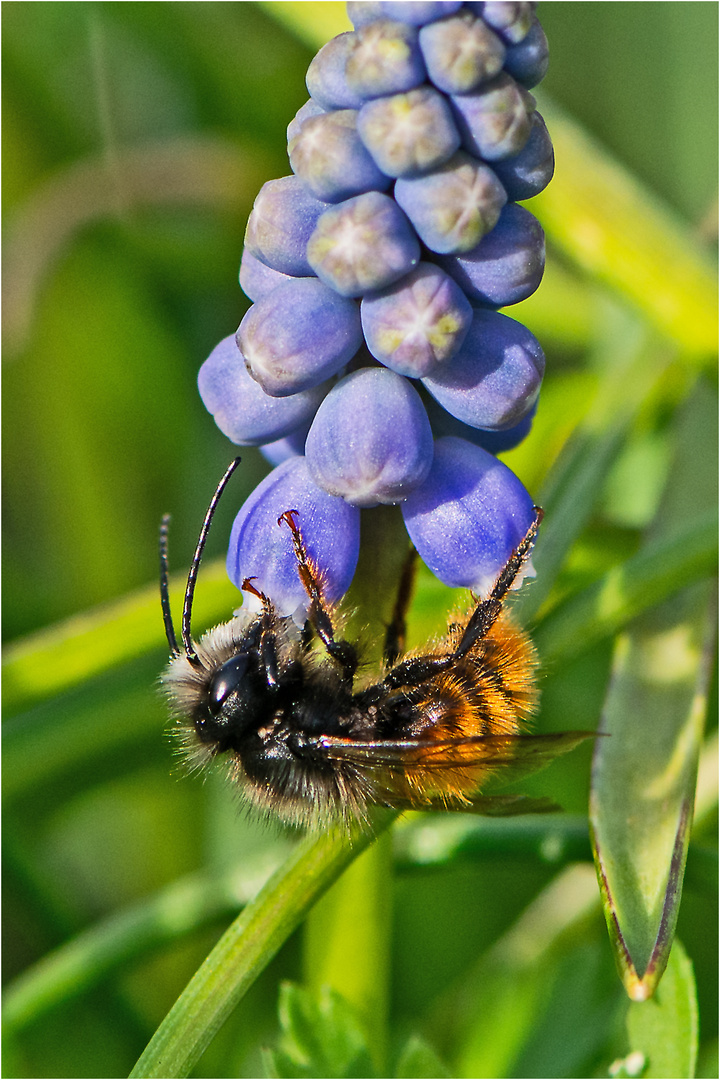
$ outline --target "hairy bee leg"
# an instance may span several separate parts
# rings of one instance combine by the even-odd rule
[[[251,583],[256,579],[251,577],[243,580],[242,589],[251,593],[261,600],[263,609],[262,616],[262,624],[259,650],[268,688],[275,690],[279,685],[279,673],[277,655],[275,644],[275,634],[273,629],[274,611],[272,604],[269,598]]]
[[[459,643],[453,654],[453,658],[460,658],[467,654],[476,642],[487,635],[501,612],[504,600],[535,542],[538,529],[544,513],[541,508],[535,507],[535,518],[522,541],[514,551],[503,568],[488,598],[479,602],[469,620]]]
[[[387,628],[384,647],[384,657],[387,664],[392,665],[405,650],[406,632],[406,619],[413,593],[417,566],[417,553],[415,548],[411,546],[402,569],[396,598],[391,621]]]
[[[330,656],[341,666],[345,680],[351,682],[357,669],[358,663],[357,653],[353,645],[343,639],[336,639],[331,617],[323,598],[320,578],[308,554],[298,525],[295,519],[300,513],[296,510],[287,510],[278,519],[278,525],[285,523],[291,530],[294,551],[298,564],[298,572],[303,586],[311,601],[308,616],[308,620],[322,642]]]

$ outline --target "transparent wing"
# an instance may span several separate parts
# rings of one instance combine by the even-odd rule
[[[595,732],[575,731],[537,735],[487,735],[440,741],[427,739],[407,740],[359,740],[322,735],[317,740],[318,747],[329,760],[350,765],[391,806],[420,808],[447,807],[458,799],[480,813],[522,813],[558,809],[541,799],[542,806],[513,810],[507,796],[505,810],[498,804],[487,803],[485,808],[479,807],[488,797],[475,795],[476,789],[488,781],[507,783],[541,770],[562,754],[568,753],[584,741],[595,738]]]

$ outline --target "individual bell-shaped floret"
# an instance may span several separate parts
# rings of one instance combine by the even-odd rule
[[[427,415],[417,392],[406,379],[384,368],[365,368],[347,375],[329,393],[317,411],[306,442],[306,456],[311,477],[319,486],[357,506],[366,507],[400,502],[426,478],[432,462],[433,440]]]
[[[402,94],[390,95],[369,101],[360,110],[358,116],[358,133],[379,168],[389,177],[414,176],[436,167],[449,159],[460,146],[460,137],[446,98],[431,87],[424,86]]]
[[[395,199],[407,215],[424,244],[432,251],[438,253],[452,253],[472,250],[495,225],[507,198],[504,188],[491,168],[460,150],[444,165],[425,176],[399,179],[395,187]]]
[[[358,305],[341,296],[316,278],[299,278],[279,286],[248,310],[237,332],[237,341],[251,374],[267,394],[282,397],[295,394],[316,386],[339,371],[357,351],[363,341]]]
[[[284,398],[268,396],[248,372],[244,358],[238,347],[234,336],[229,336],[219,343],[201,367],[198,376],[198,386],[204,405],[213,416],[218,427],[231,441],[239,445],[258,445],[283,438],[311,419],[323,397],[326,387],[318,387]]]
[[[318,102],[311,98],[300,107],[294,117],[287,126],[287,142],[289,143],[300,131],[304,123],[311,118],[323,115],[326,111]]]
[[[543,275],[545,263],[545,249],[544,232],[538,220],[526,208],[510,202],[503,209],[496,225],[473,250],[462,254],[437,257],[439,263],[461,287],[471,300],[486,306],[499,308],[517,303],[529,297],[538,287]]]
[[[308,420],[288,435],[272,442],[262,444],[259,448],[263,456],[274,466],[278,465],[292,457],[301,456],[305,454],[305,443],[312,421]]]
[[[310,63],[306,77],[306,85],[313,101],[323,109],[358,109],[365,100],[364,95],[349,87],[345,71],[348,58],[356,46],[356,36],[354,32],[349,31],[336,36],[324,45]]]
[[[418,378],[428,374],[458,351],[464,340],[472,320],[472,308],[461,288],[439,267],[422,261],[414,270],[399,282],[379,292],[366,295],[361,302],[361,320],[366,343],[373,356],[387,367],[404,376]]]
[[[529,435],[537,408],[537,402],[526,416],[514,426],[500,431],[493,431],[473,428],[452,416],[433,399],[428,395],[424,395],[423,399],[431,426],[435,438],[452,435],[469,441],[495,455],[504,453],[515,448]]]
[[[347,3],[349,17],[354,21],[353,13],[351,9],[376,7],[380,9],[380,13],[377,17],[400,20],[414,26],[421,26],[434,20],[441,19],[454,13],[462,6],[462,0],[417,0],[387,0],[374,5]]]
[[[366,98],[371,98],[408,91],[423,83],[427,74],[418,42],[418,33],[416,29],[404,22],[383,19],[362,26],[354,32],[354,38],[346,60],[345,75],[350,90]]]
[[[308,554],[314,565],[322,567],[324,597],[330,603],[339,600],[349,588],[357,564],[360,535],[360,512],[357,508],[317,487],[310,478],[304,457],[293,457],[278,466],[255,488],[238,513],[232,528],[227,559],[228,576],[241,589],[245,578],[251,578],[254,589],[267,595],[280,615],[294,616],[300,624],[306,618],[309,599],[300,579],[291,531],[287,523],[279,520],[287,511],[298,511],[295,518]],[[260,609],[261,601],[250,589],[244,592],[244,605],[253,611]]]
[[[328,112],[307,119],[289,142],[288,151],[291,167],[316,198],[332,203],[336,203],[353,196],[371,190],[384,190],[390,186],[390,178],[379,168],[358,134],[358,114],[356,110],[345,109]]]
[[[549,61],[549,49],[546,35],[539,21],[535,18],[529,31],[522,41],[508,49],[504,65],[507,72],[521,84],[529,90],[541,82],[547,72]]]
[[[239,283],[245,294],[251,301],[256,302],[261,299],[279,285],[297,279],[292,276],[273,269],[254,256],[248,247],[244,247],[242,254],[239,275]]]
[[[495,32],[481,19],[474,17],[470,11],[464,11],[453,17],[429,23],[419,31],[419,41],[430,79],[438,89],[448,94],[457,94],[470,92],[476,89],[484,82],[499,74],[503,66],[506,49],[504,44]]]
[[[532,197],[542,191],[552,179],[554,168],[554,152],[552,142],[544,120],[538,112],[534,112],[532,118],[532,126],[529,138],[522,150],[516,156],[493,162],[493,170],[501,181],[510,201],[521,201]]]
[[[451,101],[464,148],[477,157],[489,162],[493,162],[518,154],[527,142],[531,128],[531,117],[535,107],[534,98],[510,76],[503,72],[490,82],[482,85],[475,93],[451,96]]]
[[[314,230],[320,217],[328,208],[328,204],[316,199],[307,189],[300,179],[294,175],[266,182],[257,196],[248,221],[245,238],[245,245],[255,257],[281,273],[294,276],[309,276],[313,274],[306,252],[308,241]]]
[[[536,338],[521,323],[494,311],[476,310],[464,344],[452,359],[422,380],[427,390],[452,416],[473,427],[491,430],[501,430],[513,427],[528,414],[538,397],[545,366],[544,354]]]
[[[459,438],[448,437],[436,439],[433,465],[425,482],[408,497],[402,508],[406,528],[420,556],[436,577],[448,586],[471,588],[478,596],[487,596],[506,562],[525,535],[535,517],[533,502],[519,479],[504,464],[481,448]],[[528,560],[521,578],[534,572]]]
[[[327,210],[319,219],[307,246],[308,261],[319,278],[344,297],[358,297],[369,291],[382,288],[398,280],[411,270],[419,261],[420,249],[417,237],[404,213],[393,199],[379,192],[369,192],[348,200]]]
[[[523,40],[531,28],[534,16],[535,2],[509,2],[509,0],[487,0],[487,2],[471,2],[467,5],[479,15],[503,37],[509,44],[515,44]]]

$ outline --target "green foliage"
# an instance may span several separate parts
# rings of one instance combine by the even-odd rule
[[[14,1076],[389,1076],[717,1076],[717,803],[712,579],[716,564],[716,290],[711,262],[715,184],[717,8],[708,4],[541,4],[552,53],[551,71],[537,96],[557,146],[557,178],[531,205],[548,237],[548,273],[536,295],[509,313],[528,323],[547,349],[548,371],[532,436],[505,458],[547,512],[534,557],[538,576],[513,605],[534,634],[544,669],[537,732],[603,728],[612,735],[579,748],[507,793],[560,804],[565,813],[495,819],[453,814],[378,815],[379,843],[338,833],[303,838],[238,812],[236,796],[216,778],[185,776],[175,761],[156,679],[166,656],[157,596],[155,539],[161,514],[172,508],[171,562],[187,566],[205,504],[232,453],[196,397],[197,368],[216,342],[235,329],[247,304],[235,283],[245,221],[260,184],[285,172],[284,127],[305,99],[304,72],[315,48],[344,25],[341,4],[117,3],[4,5],[5,386],[4,693],[5,1073]],[[220,507],[197,591],[196,630],[228,617],[238,600],[220,561],[234,511],[268,467],[248,449],[231,499]],[[443,632],[449,608],[467,601],[422,571],[408,626],[412,648]],[[592,861],[586,816],[591,765],[593,825],[610,939]],[[390,512],[360,574],[366,585],[393,524]],[[392,583],[377,576],[373,591],[385,602]],[[173,579],[173,606],[178,611],[182,573]]]

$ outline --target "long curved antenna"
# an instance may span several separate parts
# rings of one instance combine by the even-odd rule
[[[160,565],[160,590],[163,619],[168,643],[172,658],[181,655],[174,629],[169,600],[168,571],[168,532],[170,520],[170,514],[165,514],[162,519],[160,528],[159,543]]]
[[[183,644],[188,661],[195,665],[199,665],[200,661],[193,645],[191,634],[191,615],[194,590],[200,563],[211,523],[219,500],[227,483],[242,459],[238,457],[232,461],[218,485],[206,513],[188,575],[183,608],[181,630]]]

